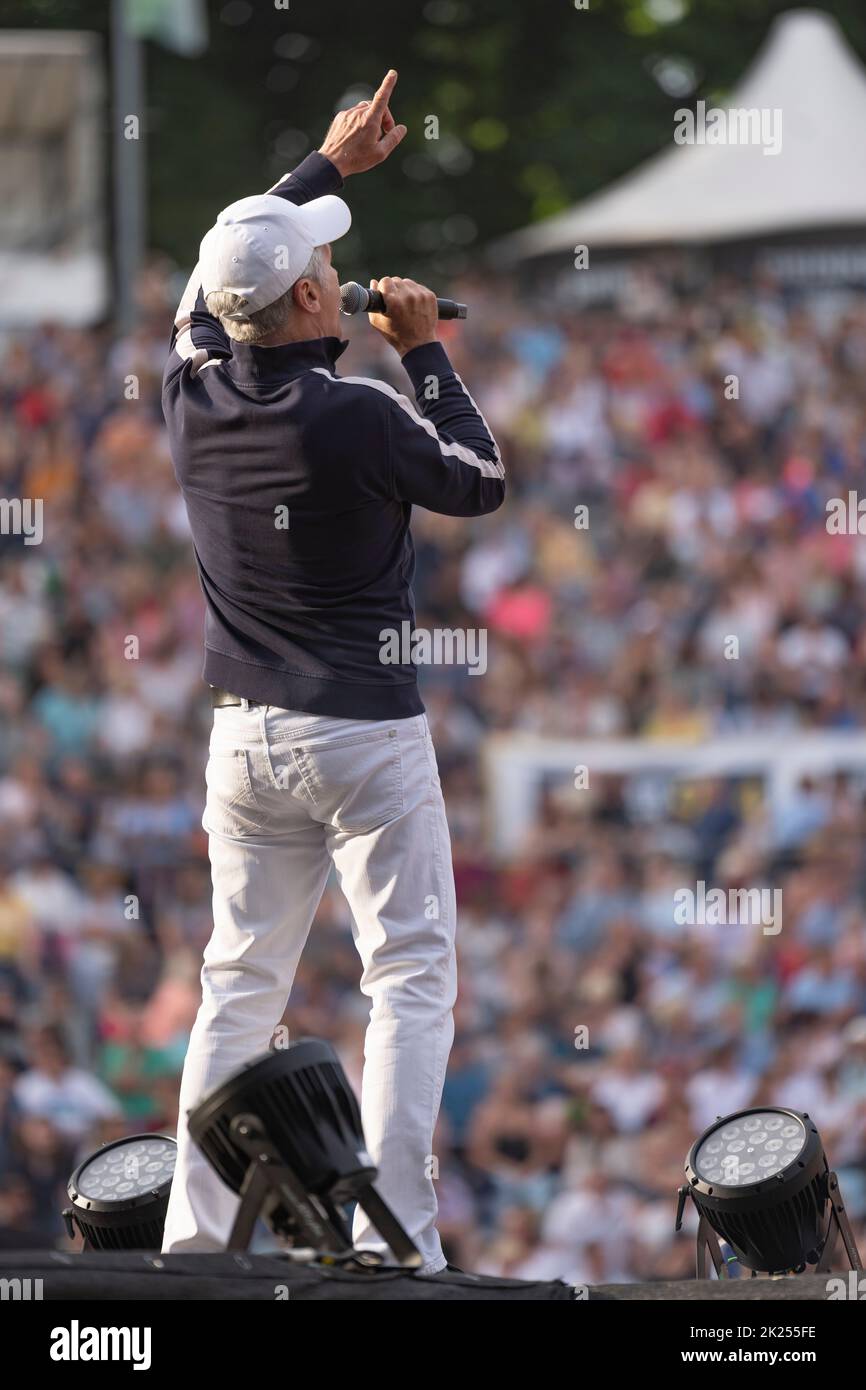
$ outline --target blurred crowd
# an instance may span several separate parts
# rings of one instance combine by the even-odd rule
[[[451,1262],[487,1273],[591,1282],[686,1277],[692,1272],[694,1227],[674,1237],[675,1195],[690,1142],[719,1114],[762,1103],[805,1109],[818,1122],[864,1249],[866,1238],[866,935],[864,925],[866,782],[854,768],[801,778],[779,804],[758,777],[670,778],[650,790],[629,772],[575,787],[572,767],[539,779],[533,822],[514,854],[496,853],[482,754],[488,734],[682,741],[861,729],[866,708],[866,551],[857,536],[828,532],[825,506],[866,479],[866,297],[804,298],[763,277],[715,275],[696,289],[674,266],[633,274],[619,304],[544,308],[515,299],[503,281],[469,279],[455,292],[473,306],[468,322],[442,328],[455,363],[501,441],[510,486],[505,507],[473,522],[415,510],[417,625],[488,631],[487,674],[442,665],[420,671],[451,824],[459,907],[460,999],[435,1154],[441,1230]],[[0,1239],[8,1247],[61,1245],[65,1182],[75,1162],[104,1140],[144,1130],[172,1132],[185,1045],[198,1003],[200,956],[211,929],[206,841],[200,825],[210,708],[200,676],[203,608],[160,415],[159,386],[172,310],[170,276],[156,263],[142,281],[139,328],[123,337],[51,327],[7,338],[1,349],[0,491],[44,501],[42,544],[0,535]],[[328,885],[284,1017],[291,1034],[330,1037],[358,1086],[367,1009],[342,897]],[[783,927],[678,925],[674,891],[699,882],[782,889]],[[383,377],[405,389],[401,369],[362,321],[339,370]]]

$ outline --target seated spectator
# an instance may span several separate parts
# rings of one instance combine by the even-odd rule
[[[32,1043],[32,1063],[16,1081],[13,1092],[15,1100],[24,1116],[49,1121],[64,1138],[74,1142],[81,1139],[95,1122],[120,1114],[120,1104],[108,1088],[89,1072],[72,1065],[60,1030],[54,1027],[45,1027],[37,1031]]]

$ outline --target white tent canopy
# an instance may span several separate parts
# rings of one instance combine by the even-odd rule
[[[758,144],[674,144],[672,128],[671,147],[572,209],[501,240],[495,250],[510,261],[559,252],[584,244],[589,247],[708,243],[786,232],[866,225],[866,74],[832,17],[816,10],[792,10],[778,18],[754,63],[724,105],[726,110],[780,110],[781,149],[769,154]]]

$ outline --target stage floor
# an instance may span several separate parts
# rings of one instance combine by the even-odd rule
[[[763,1279],[716,1280],[596,1285],[580,1290],[559,1281],[525,1281],[456,1274],[429,1278],[394,1269],[374,1274],[351,1273],[344,1270],[295,1264],[280,1256],[235,1254],[162,1255],[138,1253],[104,1253],[64,1254],[42,1251],[0,1252],[0,1276],[7,1300],[40,1298],[33,1281],[40,1280],[42,1301],[317,1301],[331,1299],[345,1301],[620,1301],[829,1301],[828,1279],[849,1280],[846,1274]]]

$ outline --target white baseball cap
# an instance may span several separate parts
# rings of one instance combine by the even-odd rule
[[[281,297],[298,280],[308,263],[314,249],[342,237],[351,225],[351,211],[342,199],[334,195],[326,195],[299,206],[275,195],[263,194],[240,199],[221,211],[214,225],[205,235],[200,245],[199,264],[202,290],[205,296],[214,291],[226,291],[243,297],[248,301],[241,311],[225,316],[234,319],[244,319]]]

